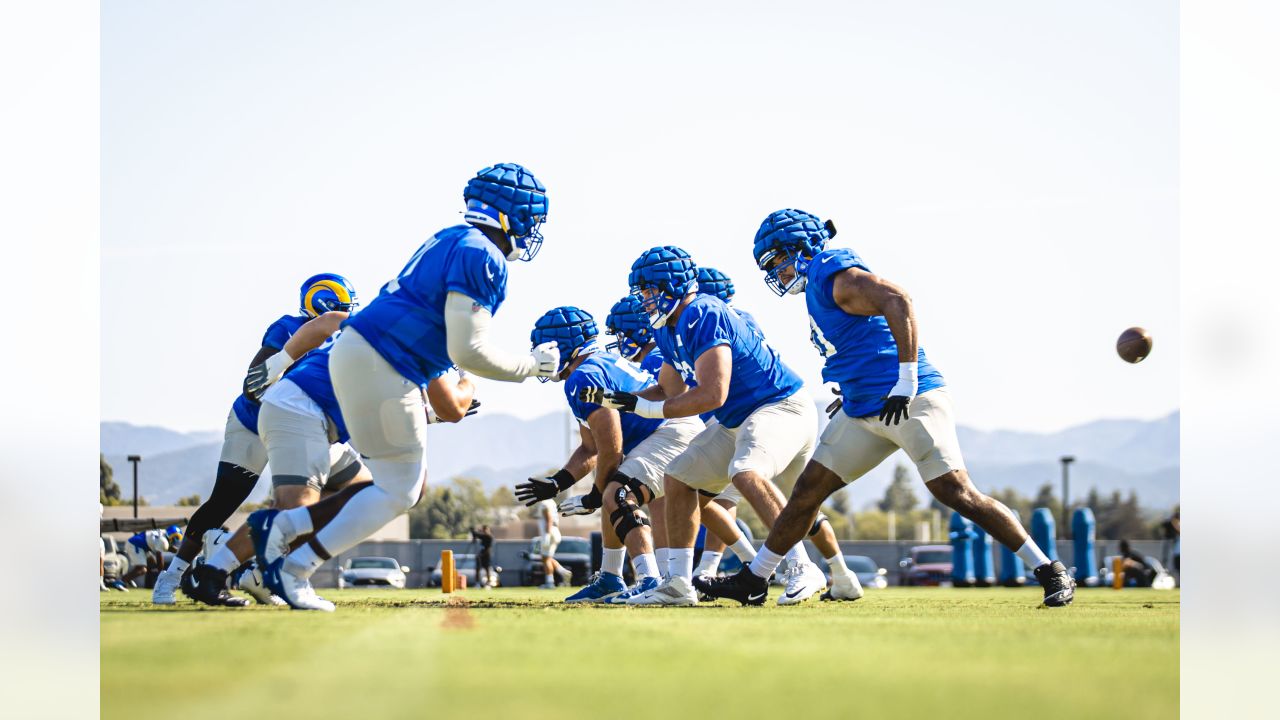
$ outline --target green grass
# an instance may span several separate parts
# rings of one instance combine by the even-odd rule
[[[146,591],[101,595],[101,693],[103,718],[145,717],[157,711],[191,720],[234,717],[323,718],[554,718],[699,717],[703,718],[902,717],[1171,718],[1179,711],[1179,592],[1080,590],[1071,608],[1038,608],[1039,590],[898,588],[870,592],[857,603],[745,608],[726,602],[692,608],[624,608],[562,605],[563,592],[513,588],[457,593],[451,608],[438,590],[321,592],[340,606],[332,615],[263,607],[231,609],[199,607],[184,600],[174,607],[152,608]]]

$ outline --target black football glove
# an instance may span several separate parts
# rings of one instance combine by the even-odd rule
[[[831,391],[836,397],[826,408],[829,419],[834,419],[841,409],[843,402],[842,391],[838,388],[833,388]]]
[[[631,393],[607,390],[597,387],[588,387],[579,391],[579,401],[600,405],[602,407],[614,409],[624,412],[634,413],[637,405],[637,396]]]
[[[263,394],[270,384],[269,374],[265,364],[258,364],[249,369],[243,384],[243,390],[245,395],[256,402],[260,402]]]
[[[885,403],[879,415],[879,419],[886,425],[897,425],[902,421],[908,419],[908,407],[912,398],[908,396],[895,395],[884,398]]]
[[[518,501],[524,502],[525,506],[531,506],[541,501],[555,498],[558,493],[571,486],[576,482],[568,471],[562,469],[551,477],[535,478],[529,478],[526,482],[515,485],[515,495]]]

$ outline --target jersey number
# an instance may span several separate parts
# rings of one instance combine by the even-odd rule
[[[810,340],[823,358],[828,358],[836,354],[836,348],[826,340],[818,325],[810,315],[811,336]]]
[[[398,276],[387,283],[382,290],[383,293],[394,293],[400,289],[400,281],[410,275],[427,251],[431,249],[439,240],[438,236],[433,235],[430,239],[423,244],[415,253],[405,267]]]

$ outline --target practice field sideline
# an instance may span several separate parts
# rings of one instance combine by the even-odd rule
[[[745,608],[724,601],[694,608],[629,608],[566,606],[558,602],[567,592],[521,588],[463,591],[447,602],[439,590],[321,590],[340,607],[334,615],[261,607],[243,609],[205,608],[182,599],[177,607],[153,608],[147,591],[101,594],[101,694],[103,719],[173,714],[186,720],[235,717],[328,718],[670,718],[921,717],[1176,718],[1179,694],[1179,591],[1081,589],[1069,609],[1039,608],[1039,587],[1020,590],[901,588],[871,591],[857,603]]]

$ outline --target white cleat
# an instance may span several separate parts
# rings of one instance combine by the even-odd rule
[[[176,593],[183,573],[175,570],[164,570],[157,576],[153,590],[151,602],[156,605],[176,605]]]
[[[285,601],[271,593],[263,582],[262,573],[255,563],[241,575],[239,582],[239,589],[251,596],[260,605],[282,606],[288,605]]]
[[[292,531],[292,525],[278,513],[270,527],[264,549],[264,558],[268,564],[272,563],[277,559],[289,553],[292,542],[296,539],[296,535]]]
[[[833,576],[831,587],[819,597],[824,601],[850,601],[857,600],[863,597],[864,593],[863,589],[854,573],[850,572],[843,576]]]
[[[697,592],[693,587],[689,579],[679,576],[673,576],[663,580],[655,589],[630,597],[626,600],[626,604],[633,605],[693,606],[698,604]]]
[[[778,599],[778,605],[788,605],[799,604],[826,588],[826,580],[824,575],[812,562],[792,563],[783,576],[785,591]]]
[[[282,567],[279,572],[280,584],[284,594],[284,599],[293,609],[308,610],[314,610],[326,612],[335,612],[335,604],[318,596],[307,578],[298,577]]]

